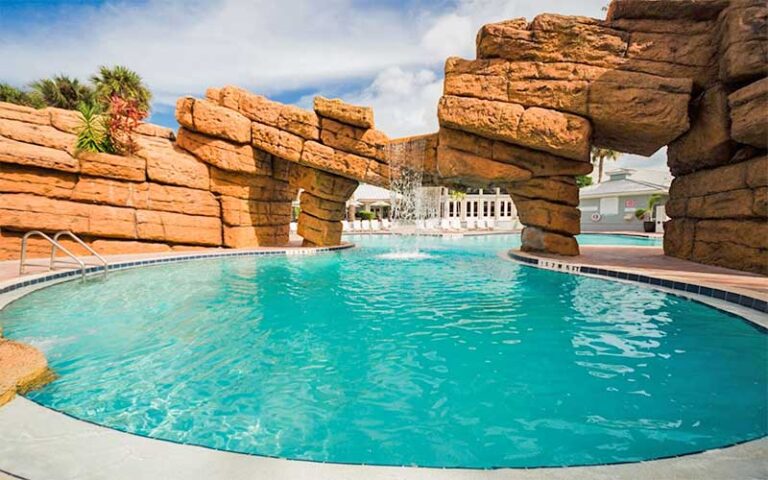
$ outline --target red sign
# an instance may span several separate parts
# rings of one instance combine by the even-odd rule
[[[625,200],[625,208],[635,208],[635,201],[632,199],[629,199]]]

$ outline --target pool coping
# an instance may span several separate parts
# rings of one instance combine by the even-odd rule
[[[532,267],[564,273],[625,282],[656,289],[695,300],[740,316],[764,329],[768,329],[768,301],[725,286],[715,287],[667,278],[663,275],[644,273],[637,273],[641,269],[594,266],[572,260],[539,256],[530,252],[524,252],[514,249],[507,251],[507,256],[514,261]]]
[[[326,479],[442,479],[461,480],[498,479],[511,480],[541,478],[571,480],[607,478],[640,480],[661,478],[698,479],[728,464],[727,471],[741,470],[751,477],[741,475],[737,478],[758,478],[768,471],[768,438],[764,437],[716,449],[645,461],[591,466],[479,469],[467,468],[437,468],[402,466],[377,466],[295,460],[240,453],[167,441],[130,433],[92,423],[46,407],[22,397],[17,397],[0,409],[0,472],[22,479],[53,478],[65,471],[78,470],[77,478],[112,478],[116,479],[155,478],[162,471],[162,478],[186,480],[216,478]],[[233,251],[184,254],[128,260],[110,264],[110,271],[186,261],[228,257],[294,255],[308,255],[351,248],[355,245],[347,243],[336,247]],[[16,299],[42,288],[77,278],[80,271],[66,271],[41,274],[0,282],[0,310]],[[97,462],[93,457],[93,451],[104,450],[103,441],[110,447],[101,453]],[[91,267],[89,273],[99,273],[103,267]],[[82,470],[85,465],[96,468],[96,472]],[[6,460],[2,454],[7,446],[9,455]],[[105,469],[112,469],[107,477],[103,476]],[[55,459],[57,452],[68,452]],[[223,469],[217,474],[210,470]],[[135,474],[143,470],[145,476]],[[510,259],[518,261],[507,252]]]

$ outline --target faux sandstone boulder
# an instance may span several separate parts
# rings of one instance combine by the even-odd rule
[[[584,118],[562,112],[534,107],[526,109],[520,105],[511,103],[489,101],[463,97],[443,96],[438,107],[438,118],[442,127],[461,130],[491,139],[500,140],[572,159],[584,161],[589,158],[590,137],[592,132],[589,122]]]
[[[252,142],[253,146],[278,157],[294,162],[298,162],[302,154],[302,150],[304,145],[304,140],[300,137],[275,127],[254,122],[252,124]]]
[[[203,162],[221,169],[249,174],[264,175],[271,175],[271,159],[267,153],[260,150],[256,150],[250,145],[241,145],[193,132],[185,128],[181,128],[176,141],[177,145],[190,153]]]
[[[347,124],[363,128],[374,128],[373,112],[371,108],[348,104],[339,99],[328,99],[317,95],[314,100],[314,110],[319,116],[332,119]]]
[[[223,107],[209,100],[202,100],[185,97],[177,102],[176,118],[181,125],[193,131],[241,144],[251,143],[251,121],[240,113],[231,109]]]
[[[25,143],[47,147],[63,151],[71,155],[75,154],[76,135],[63,132],[51,126],[28,123],[20,121],[4,119],[0,119],[0,137]]]
[[[304,240],[304,244],[308,246],[330,246],[341,244],[342,224],[338,221],[328,221],[313,216],[304,211],[299,214],[297,232]]]
[[[585,175],[592,171],[592,164],[587,161],[576,161],[567,159],[536,150],[529,149],[501,141],[495,141],[463,131],[446,128],[441,128],[438,135],[440,145],[469,153],[492,160],[517,166],[531,172],[533,177],[560,175]]]
[[[579,248],[576,239],[572,236],[558,234],[534,227],[527,227],[523,229],[521,239],[521,250],[528,252],[542,252],[560,255],[571,256],[575,256],[579,255]]]
[[[552,232],[568,235],[576,235],[580,233],[580,211],[574,207],[550,202],[545,200],[535,199],[529,199],[516,195],[511,191],[511,195],[517,209],[518,215],[521,223],[527,227],[531,226],[536,227]]]
[[[69,230],[79,235],[132,239],[136,238],[136,230],[135,213],[133,209],[101,205],[93,205],[26,194],[2,194],[0,198],[0,226],[22,231],[29,230],[37,230],[52,231]]]
[[[386,162],[385,153],[385,148],[389,141],[388,137],[384,133],[374,129],[364,129],[341,123],[330,119],[324,118],[321,122],[320,140],[324,145],[350,153],[364,157],[373,158],[382,162]]]
[[[578,187],[573,177],[561,176],[554,177],[532,178],[524,181],[511,183],[508,186],[507,190],[516,195],[530,199],[541,199],[572,206],[578,206],[579,202],[579,194]]]
[[[744,1],[734,2],[721,14],[720,21],[722,31],[720,37],[720,80],[729,83],[736,83],[755,80],[768,75],[768,6],[761,0]]]
[[[136,220],[135,228],[139,239],[154,241],[163,241],[171,243],[181,243],[193,245],[219,246],[222,242],[222,233],[221,222],[218,217],[208,217],[159,211],[137,210],[135,214]]]
[[[45,109],[41,110],[5,102],[0,102],[0,119],[6,119],[41,125],[50,125],[50,113]]]
[[[468,153],[442,146],[438,146],[437,153],[437,172],[438,178],[445,182],[481,188],[489,188],[502,185],[510,181],[531,179],[531,172],[511,164],[498,162]]]
[[[133,181],[144,181],[146,178],[146,167],[147,163],[145,159],[137,156],[126,156],[92,152],[81,152],[77,155],[80,162],[80,172],[84,174],[95,176],[119,179]]]
[[[223,106],[237,111],[255,122],[283,130],[308,140],[317,140],[319,136],[319,120],[315,112],[273,101],[263,96],[254,94],[244,89],[233,86],[226,86],[214,94],[216,101]]]
[[[155,138],[144,137],[137,139],[139,147],[136,155],[146,160],[146,174],[149,180],[160,183],[182,186],[207,190],[210,185],[210,178],[208,166],[184,150],[175,146],[166,140]]]
[[[345,218],[346,210],[346,204],[343,202],[337,202],[321,198],[305,191],[301,193],[300,204],[301,210],[316,218],[328,221],[340,221]]]
[[[70,198],[77,182],[77,176],[73,174],[27,167],[17,165],[0,163],[0,193],[29,193],[49,197],[66,199]]]
[[[734,152],[734,146],[730,136],[730,123],[727,92],[722,85],[717,85],[701,94],[693,106],[695,114],[690,130],[668,145],[668,163],[671,173],[676,176],[702,169],[730,163]]]
[[[290,170],[290,185],[295,188],[300,188],[305,190],[318,197],[339,202],[346,202],[354,192],[359,185],[357,181],[352,180],[336,175],[300,165],[296,164],[292,164]]]
[[[607,27],[600,21],[592,18],[544,14],[537,16],[529,25],[524,19],[520,19],[484,25],[477,36],[477,58],[502,58],[514,61],[561,62],[579,62],[604,67],[614,67],[624,62],[624,57],[627,47],[628,35],[624,32]]]
[[[42,168],[67,172],[78,172],[80,169],[80,162],[67,152],[55,149],[12,140],[6,138],[0,137],[0,163],[9,163]]]
[[[0,406],[11,400],[16,393],[25,393],[30,390],[41,386],[53,380],[55,376],[49,369],[44,355],[37,349],[28,345],[0,338]]]
[[[736,141],[765,149],[768,145],[768,78],[763,78],[729,95],[728,102],[730,107],[731,127],[731,135]]]
[[[613,0],[608,7],[607,20],[630,19],[636,18],[643,19],[675,19],[708,20],[715,18],[728,4],[729,0],[690,0],[686,1],[666,0]]]
[[[677,138],[689,130],[689,105],[692,88],[692,81],[687,79],[664,78],[640,73],[624,71],[610,71],[604,73],[590,83],[587,117],[591,119],[594,127],[594,144],[605,148],[609,148],[624,152],[648,156]]]
[[[226,247],[233,248],[241,248],[264,247],[279,246],[287,244],[289,240],[289,224],[274,226],[223,226],[223,243]]]

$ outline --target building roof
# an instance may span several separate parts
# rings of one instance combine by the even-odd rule
[[[607,172],[608,180],[580,189],[580,198],[588,198],[651,193],[667,193],[671,184],[672,176],[668,171],[639,169],[619,169]]]
[[[371,185],[365,184],[360,184],[354,193],[352,199],[359,201],[363,200],[368,201],[385,200],[389,201],[391,197],[391,193],[389,190]]]

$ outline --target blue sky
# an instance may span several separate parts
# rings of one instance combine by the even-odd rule
[[[152,122],[176,127],[173,113],[175,100],[182,95],[200,96],[208,86],[238,85],[280,101],[309,107],[313,96],[319,94],[373,106],[378,127],[393,137],[436,131],[436,104],[442,90],[442,65],[448,56],[474,57],[474,37],[481,24],[517,17],[533,18],[538,13],[553,12],[601,17],[605,0],[312,0],[0,0],[0,80],[21,86],[42,77],[63,73],[85,80],[101,65],[125,64],[141,74],[154,93]],[[619,166],[654,167],[664,163],[664,156],[657,154],[651,161],[628,156],[621,160]]]

